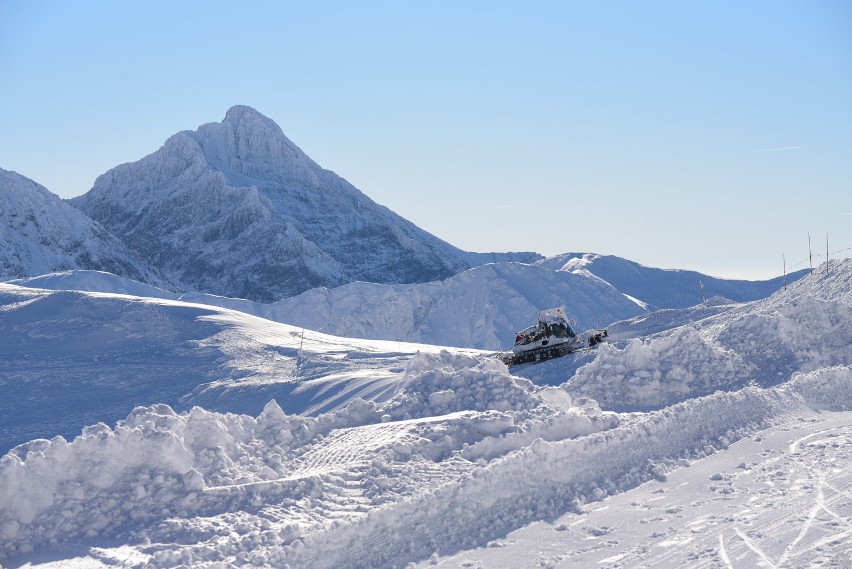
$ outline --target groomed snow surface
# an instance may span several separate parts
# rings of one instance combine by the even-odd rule
[[[621,327],[631,333],[592,354],[508,369],[489,354],[400,344],[350,340],[311,334],[234,311],[164,300],[42,291],[6,285],[0,317],[47,343],[59,333],[25,315],[42,303],[86,305],[94,315],[99,302],[113,303],[108,313],[147,310],[170,335],[150,349],[155,356],[167,353],[176,367],[196,347],[201,369],[217,362],[230,370],[221,377],[204,377],[194,388],[187,373],[171,402],[138,407],[117,423],[88,425],[77,438],[39,438],[15,447],[0,459],[0,562],[9,567],[428,567],[848,567],[852,554],[852,261],[825,268],[767,299],[704,312],[702,319],[662,331],[659,317],[648,324],[654,333],[643,337],[636,322]],[[313,386],[304,410],[329,396],[338,402],[327,413],[284,413],[285,401],[267,401],[256,414],[236,414],[190,406],[183,394],[224,405],[229,396],[256,403],[262,395],[295,394],[304,382]],[[141,362],[147,353],[124,343],[114,354]],[[11,347],[16,362],[32,361],[22,347]],[[291,371],[308,360],[309,379]],[[74,364],[93,371],[101,364],[76,359]],[[16,382],[37,381],[19,370]],[[169,341],[180,348],[164,352]]]

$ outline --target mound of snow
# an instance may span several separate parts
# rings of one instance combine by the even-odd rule
[[[837,263],[833,277],[822,272],[810,276],[762,301],[741,305],[717,315],[643,340],[634,338],[622,346],[603,345],[594,360],[581,367],[566,386],[570,393],[595,398],[606,409],[658,408],[692,397],[711,393],[718,389],[737,389],[751,382],[771,386],[788,379],[796,372],[807,372],[821,368],[852,363],[852,305],[848,301],[852,284],[852,260]]]

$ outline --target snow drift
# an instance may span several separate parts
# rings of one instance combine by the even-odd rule
[[[833,275],[826,272],[825,266],[792,286],[762,301],[757,301],[645,339],[633,339],[623,345],[602,345],[596,358],[579,369],[569,385],[572,393],[594,398],[605,408],[624,410],[657,408],[720,389],[736,389],[752,382],[766,386],[786,381],[794,374],[852,362],[852,305],[847,289],[852,271],[852,259],[835,263]]]

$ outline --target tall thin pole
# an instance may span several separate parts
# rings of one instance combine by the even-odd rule
[[[830,273],[829,272],[829,249],[828,234],[826,231],[826,274]]]
[[[811,238],[809,232],[808,232],[809,252],[809,256],[810,270],[812,274],[813,272],[812,251],[811,244]]]
[[[788,289],[787,288],[786,273],[786,259],[784,254],[782,254],[783,267],[784,267],[783,271],[784,281],[784,290]]]

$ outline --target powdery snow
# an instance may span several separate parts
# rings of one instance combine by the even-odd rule
[[[376,342],[348,340],[302,331],[233,311],[170,301],[78,293],[52,293],[5,285],[3,310],[17,318],[48,303],[82,302],[93,313],[101,303],[183,315],[187,322],[213,326],[195,345],[211,349],[244,373],[206,384],[218,399],[267,395],[286,354],[308,368],[315,376],[297,385],[311,385],[316,399],[346,401],[316,416],[289,414],[269,398],[259,413],[229,414],[196,407],[179,413],[163,403],[137,408],[116,425],[94,424],[70,441],[59,437],[26,442],[0,458],[0,562],[9,566],[144,567],[343,567],[464,566],[627,567],[844,566],[852,553],[852,345],[847,283],[852,260],[802,280],[795,295],[790,290],[645,338],[628,339],[585,354],[510,370],[487,354],[441,350],[413,355],[397,351],[381,396],[366,401],[352,394],[368,369],[390,365]],[[57,328],[33,323],[29,329],[44,334]],[[815,334],[810,342],[795,341],[803,329]],[[336,359],[346,366],[324,369]]]

